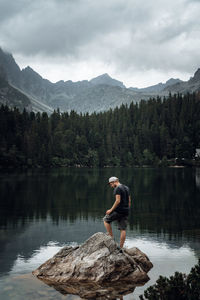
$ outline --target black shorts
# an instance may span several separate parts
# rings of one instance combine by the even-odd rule
[[[110,224],[111,222],[116,221],[118,222],[118,229],[121,230],[125,230],[127,228],[128,220],[128,214],[122,214],[115,211],[114,210],[111,214],[107,215],[104,216],[103,221],[105,221],[105,222]]]

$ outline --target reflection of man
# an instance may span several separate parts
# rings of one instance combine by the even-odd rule
[[[131,205],[131,199],[129,189],[128,187],[120,183],[118,178],[116,177],[110,177],[109,179],[109,183],[112,188],[114,188],[114,191],[115,201],[112,207],[106,211],[106,215],[103,219],[105,228],[109,234],[109,235],[113,237],[111,222],[116,221],[118,222],[118,227],[120,231],[120,248],[122,248],[124,244],[126,237],[126,233],[127,223],[128,219],[129,209]]]

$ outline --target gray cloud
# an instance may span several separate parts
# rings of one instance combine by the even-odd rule
[[[17,53],[18,55],[44,57],[49,60],[64,57],[66,62],[77,61],[95,60],[112,65],[117,73],[134,72],[138,70],[157,70],[158,72],[175,71],[189,73],[199,67],[200,31],[200,21],[199,16],[200,2],[193,0],[167,0],[150,0],[145,2],[140,0],[67,0],[38,0],[32,1],[26,0],[6,1],[0,0],[0,24],[1,28],[0,39],[0,45],[10,50],[13,54]]]

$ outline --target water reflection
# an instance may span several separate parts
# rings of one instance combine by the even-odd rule
[[[40,264],[40,258],[48,257],[48,251],[52,253],[65,244],[76,243],[82,243],[93,234],[104,229],[102,222],[102,218],[107,208],[111,206],[113,200],[112,191],[106,184],[108,178],[113,175],[120,178],[121,182],[126,183],[131,189],[134,204],[131,212],[127,243],[137,243],[139,248],[148,254],[155,266],[150,274],[154,283],[161,271],[170,275],[180,267],[187,266],[187,273],[200,255],[200,190],[199,179],[200,169],[121,169],[102,169],[67,169],[46,171],[42,170],[32,172],[11,174],[0,174],[0,266],[0,276],[10,276],[16,274],[30,272]],[[33,266],[35,260],[38,264]],[[135,289],[134,296],[138,289]],[[49,244],[50,240],[54,244]],[[178,256],[180,250],[181,256]]]
[[[169,277],[173,275],[175,271],[184,272],[182,273],[188,274],[193,266],[197,263],[197,258],[193,249],[186,243],[181,246],[175,245],[166,240],[166,241],[148,239],[144,237],[143,239],[134,239],[128,238],[127,242],[127,246],[130,247],[136,246],[144,252],[148,253],[149,259],[153,262],[154,266],[152,270],[148,274],[151,280],[143,287],[137,287],[134,292],[134,299],[139,299],[139,295],[143,294],[144,290],[148,288],[149,286],[153,285],[160,275]],[[129,297],[125,299],[133,299]]]
[[[196,185],[200,190],[200,168],[197,168],[196,171]]]
[[[34,251],[31,257],[27,259],[23,256],[19,254],[18,255],[14,263],[12,268],[9,273],[12,274],[22,274],[31,272],[34,268],[36,268],[44,262],[50,258],[59,251],[62,247],[62,246],[57,245],[60,243],[51,241],[46,245],[48,246],[42,246],[38,249],[34,250]]]
[[[134,299],[138,299],[139,295],[143,293],[144,289],[145,289],[156,281],[159,275],[168,276],[172,276],[175,270],[182,272],[188,273],[193,265],[197,262],[193,249],[191,249],[189,245],[185,244],[181,247],[175,246],[164,241],[162,242],[156,239],[156,236],[148,238],[148,236],[141,238],[133,238],[129,231],[128,236],[126,243],[126,247],[132,247],[136,246],[144,252],[147,253],[150,259],[154,264],[154,268],[148,274],[151,279],[144,287],[137,287],[135,290],[133,295],[131,294],[124,297],[124,299],[133,299],[134,294]],[[17,257],[11,270],[9,274],[14,275],[23,273],[29,273],[55,254],[63,247],[57,242],[49,242],[46,246],[42,246],[33,252],[30,258],[26,258],[21,255]],[[30,285],[36,281],[32,277],[22,277],[21,282],[19,276],[17,282],[20,286],[25,278],[26,278],[26,284]],[[45,285],[43,284],[38,284],[37,288],[37,292],[40,292],[42,295],[42,291],[51,292],[52,296],[52,290],[46,290]],[[26,297],[26,290],[24,290],[24,300]],[[115,295],[118,299],[120,295],[116,293]],[[12,282],[10,282],[8,286],[12,286]]]
[[[0,185],[0,196],[1,200],[0,207],[0,224],[1,228],[15,227],[24,226],[27,219],[30,220],[46,219],[48,215],[57,223],[62,219],[68,219],[72,222],[82,217],[86,219],[91,215],[95,218],[103,216],[106,208],[110,206],[112,202],[112,192],[106,184],[108,178],[111,174],[115,174],[130,187],[135,200],[134,205],[130,220],[131,229],[137,224],[142,229],[154,230],[158,232],[163,230],[175,232],[181,231],[184,229],[200,227],[200,221],[198,215],[200,211],[198,183],[198,170],[188,169],[181,169],[177,170],[171,169],[162,170],[146,169],[109,169],[105,170],[71,169],[57,170],[48,172],[21,174],[1,176]]]
[[[61,294],[64,295],[72,294],[74,295],[78,295],[83,299],[92,299],[90,300],[98,299],[96,300],[108,299],[112,300],[119,299],[124,299],[124,296],[133,293],[135,289],[134,285],[129,283],[129,284],[123,282],[120,284],[119,282],[111,285],[109,283],[109,285],[105,283],[103,285],[97,284],[88,283],[76,284],[66,283],[68,284],[58,284],[60,283],[55,284],[43,279],[42,281],[51,287],[52,287]]]

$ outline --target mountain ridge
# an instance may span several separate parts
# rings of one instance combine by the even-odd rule
[[[164,83],[161,82],[155,85],[144,88],[127,88],[122,82],[111,77],[106,73],[98,76],[89,80],[85,80],[74,82],[70,80],[66,81],[62,80],[54,83],[44,78],[29,66],[21,70],[10,53],[4,52],[0,47],[0,63],[6,74],[9,84],[28,97],[30,101],[34,111],[48,111],[49,114],[55,109],[59,108],[62,111],[69,111],[74,110],[80,113],[91,112],[98,112],[108,110],[122,104],[126,104],[128,105],[132,102],[136,103],[140,101],[159,96],[167,96],[170,92],[179,93],[195,92],[200,90],[200,68],[195,72],[194,76],[187,81],[171,78]]]
[[[161,82],[157,84],[143,88],[136,88],[138,87],[134,88],[130,87],[130,89],[137,91],[144,92],[161,92],[166,88],[171,85],[173,85],[179,82],[183,82],[181,80],[177,78],[178,79],[171,78],[164,83]]]
[[[126,88],[126,87],[123,83],[123,82],[117,80],[112,78],[112,77],[108,76],[110,75],[106,73],[103,74],[98,76],[90,80],[90,84],[91,83],[95,85],[99,85],[101,84],[103,85],[118,86],[122,88]]]
[[[166,91],[172,93],[182,93],[184,94],[189,92],[191,93],[200,91],[200,68],[198,68],[196,72],[195,72],[193,77],[191,77],[188,81],[184,81],[178,82],[172,85],[165,88],[164,91]]]
[[[4,105],[8,105],[8,106],[13,108],[16,107],[21,111],[23,111],[24,107],[27,111],[31,111],[33,110],[30,99],[26,95],[10,84],[9,83],[1,67],[0,69],[0,103]]]

